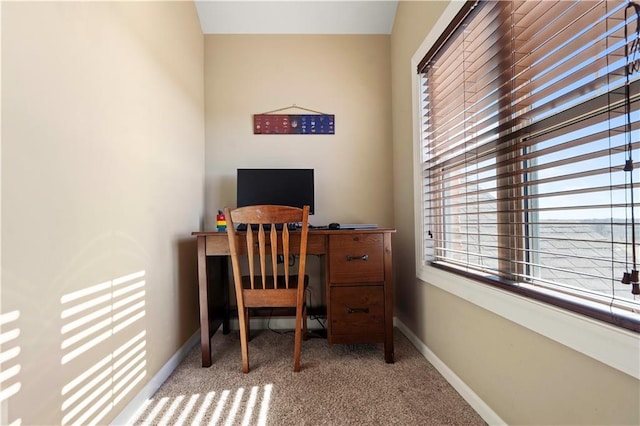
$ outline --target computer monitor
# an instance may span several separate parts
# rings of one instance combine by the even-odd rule
[[[301,208],[305,205],[310,205],[310,214],[314,214],[314,169],[237,169],[237,207],[262,204],[270,204],[287,205]]]

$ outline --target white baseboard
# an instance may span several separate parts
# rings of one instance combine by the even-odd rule
[[[507,425],[507,423],[503,420],[468,386],[443,362],[401,321],[394,317],[394,324],[411,342],[418,350],[440,373],[478,414],[490,425]]]
[[[151,379],[143,388],[129,403],[110,424],[113,425],[130,425],[135,419],[140,409],[144,407],[147,400],[149,400],[175,369],[187,355],[194,346],[200,342],[200,328],[192,336],[165,364]]]

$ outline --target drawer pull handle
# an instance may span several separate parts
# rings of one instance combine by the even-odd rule
[[[358,313],[363,313],[368,314],[369,312],[369,308],[352,308],[348,307],[347,309],[347,313],[349,314]]]
[[[366,261],[368,260],[368,256],[369,255],[365,254],[360,256],[355,256],[347,255],[346,258],[347,261],[358,260]]]

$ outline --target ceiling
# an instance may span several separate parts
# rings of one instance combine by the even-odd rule
[[[196,0],[195,2],[202,29],[205,34],[391,34],[398,1],[376,0],[290,0],[280,1],[260,0],[256,1],[246,0]]]

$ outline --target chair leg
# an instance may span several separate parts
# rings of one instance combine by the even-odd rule
[[[247,307],[246,312],[246,328],[247,342],[251,341],[251,337],[250,318],[250,311]]]
[[[307,304],[303,305],[303,312],[302,316],[303,326],[303,332],[302,336],[303,340],[307,340],[308,338],[307,319],[306,305]]]
[[[303,309],[296,309],[296,323],[295,334],[294,357],[294,372],[300,372],[300,366],[301,344],[303,331],[302,328],[303,317],[302,313]],[[306,330],[306,324],[305,327]]]
[[[248,308],[243,310],[239,310],[239,326],[241,346],[242,364],[242,369],[243,373],[248,373],[249,371],[248,339],[248,325],[249,321],[248,312]]]

